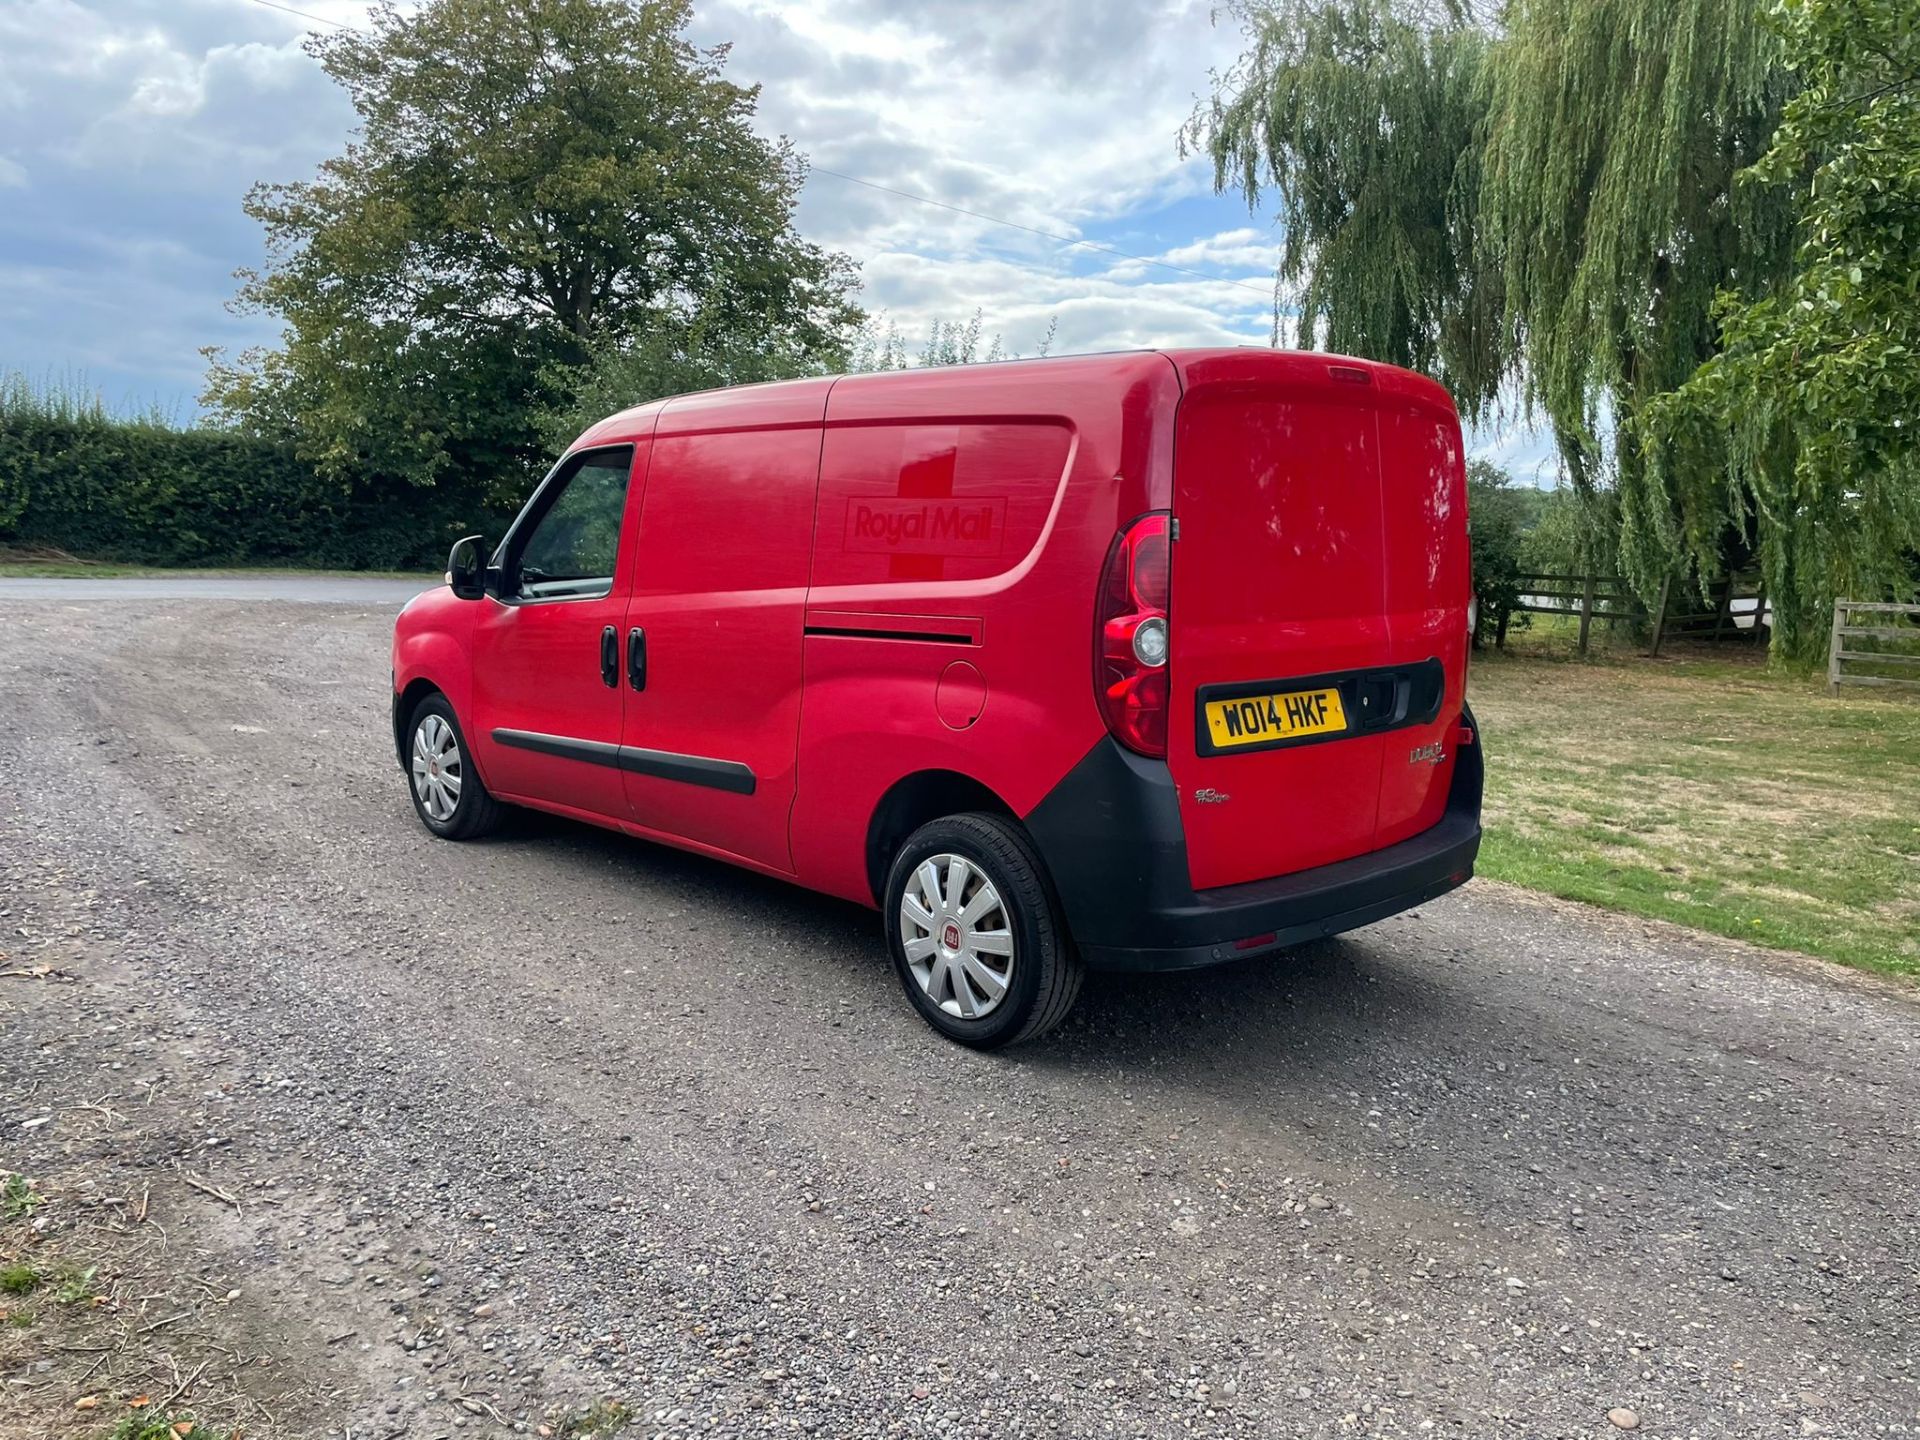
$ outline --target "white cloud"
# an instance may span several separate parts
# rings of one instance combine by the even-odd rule
[[[760,112],[767,128],[790,135],[817,165],[1054,233],[1080,235],[1092,225],[1209,189],[1207,166],[1179,160],[1175,138],[1213,66],[1230,60],[1235,36],[1212,27],[1205,0],[1069,0],[1004,7],[944,0],[904,8],[874,0],[720,0],[695,22],[704,37],[734,39],[731,68],[739,78],[764,81]],[[982,221],[868,191],[821,174],[809,185],[802,217],[822,239],[854,252],[894,248],[961,255],[1007,246],[1045,256],[1059,247]]]
[[[870,259],[866,269],[868,301],[912,343],[926,334],[934,321],[966,320],[978,307],[987,332],[1000,334],[1008,350],[1031,354],[1056,320],[1054,353],[1166,346],[1203,346],[1265,343],[1270,323],[1270,304],[1264,296],[1227,283],[1192,279],[1129,283],[1108,276],[1051,272],[994,258],[943,259],[904,252],[884,252]]]
[[[1160,258],[1180,265],[1211,265],[1229,268],[1243,268],[1269,275],[1278,264],[1280,245],[1263,232],[1246,226],[1168,249]]]
[[[763,83],[759,112],[765,129],[789,135],[816,165],[799,213],[807,234],[851,253],[864,269],[866,302],[914,341],[936,320],[964,320],[977,309],[1010,348],[1030,352],[1057,317],[1056,352],[1163,344],[1262,343],[1270,333],[1272,246],[1263,232],[1247,227],[1197,237],[1151,235],[1143,244],[1128,233],[1135,218],[1211,190],[1210,169],[1179,157],[1175,138],[1214,67],[1229,61],[1238,36],[1211,25],[1207,0],[1058,0],[1014,6],[982,6],[971,0],[929,0],[910,8],[880,0],[716,0],[694,22],[702,40],[731,39],[733,77]],[[1086,238],[1242,284],[1210,283],[1045,237]],[[844,175],[1045,231],[1037,235],[861,186]]]
[[[1517,483],[1547,489],[1556,488],[1560,482],[1560,465],[1550,432],[1522,418],[1470,430],[1467,439],[1469,453],[1473,458],[1485,460],[1507,471]]]
[[[1203,272],[1262,293],[1262,300],[1270,305],[1274,272],[1278,262],[1278,244],[1263,241],[1261,232],[1245,227],[1241,227],[1162,250],[1158,254],[1114,260],[1109,273],[1113,278],[1132,280],[1154,279],[1174,270]]]
[[[1031,352],[1055,316],[1057,350],[1264,341],[1270,321],[1271,235],[1228,202],[1212,202],[1206,164],[1180,161],[1174,138],[1214,67],[1228,61],[1238,37],[1209,23],[1208,0],[1032,0],[1014,7],[960,0],[712,0],[695,11],[694,39],[732,45],[729,78],[761,85],[761,128],[788,135],[819,167],[803,195],[799,222],[810,237],[846,251],[865,266],[867,302],[916,342],[933,320],[965,319],[978,308],[1012,348]],[[238,207],[253,182],[304,178],[346,142],[354,117],[344,98],[300,47],[311,22],[242,0],[12,0],[0,5],[0,188],[32,182],[33,208],[0,205],[0,365],[86,366],[174,396],[192,396],[202,344],[250,344],[271,330],[226,313],[234,268],[259,262],[261,235]],[[1212,276],[1204,281],[849,183],[829,170],[1002,217],[1053,235],[1082,236]],[[302,0],[298,8],[350,24],[366,23],[359,0]]]

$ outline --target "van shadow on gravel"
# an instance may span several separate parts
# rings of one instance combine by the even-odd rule
[[[1213,1079],[1229,1068],[1250,1084],[1274,1080],[1276,1071],[1305,1065],[1318,1084],[1375,1082],[1382,1047],[1397,1040],[1430,1049],[1486,1021],[1475,1001],[1456,994],[1449,980],[1470,985],[1469,966],[1435,976],[1433,964],[1459,957],[1436,946],[1431,957],[1408,951],[1403,936],[1388,942],[1364,933],[1195,970],[1165,973],[1091,972],[1074,1010],[1056,1033],[1002,1053],[1019,1063],[1062,1072],[1150,1065],[1160,1074],[1186,1060]],[[538,812],[519,811],[497,837],[476,844],[575,855],[583,865],[632,875],[635,884],[679,894],[688,905],[734,910],[807,945],[810,963],[843,966],[876,1006],[896,1008],[904,1022],[916,1022],[899,991],[874,911],[713,859]],[[1329,1074],[1329,1057],[1348,1069]],[[927,1044],[946,1044],[928,1029]]]
[[[1316,1179],[1335,1203],[1364,1203],[1369,1226],[1444,1248],[1471,1234],[1527,1244],[1525,1265],[1559,1275],[1570,1292],[1684,1290],[1693,1320],[1724,1336],[1754,1332],[1774,1307],[1808,1300],[1802,1217],[1818,1213],[1836,1235],[1872,1235],[1904,1172],[1894,1140],[1911,1126],[1897,1094],[1855,1096],[1849,1165],[1833,1167],[1834,1124],[1821,1089],[1799,1083],[1822,1066],[1863,1064],[1843,990],[1829,1015],[1818,991],[1755,967],[1742,990],[1711,987],[1715,966],[1746,963],[1699,942],[1650,952],[1637,926],[1522,912],[1468,890],[1361,931],[1265,957],[1180,974],[1091,974],[1072,1015],[1044,1039],[985,1057],[964,1053],[925,1028],[900,996],[873,912],[699,857],[562,821],[528,817],[497,844],[527,846],[632,883],[635,901],[649,894],[708,917],[721,910],[792,944],[785,951],[710,957],[718,973],[753,967],[820,966],[820,989],[873,1014],[861,1038],[880,1087],[992,1077],[998,1101],[1054,1133],[1109,1134],[1144,1110],[1169,1120],[1157,1142]],[[1894,1262],[1848,1301],[1867,1330],[1906,1314]],[[822,1009],[786,1008],[783,1022],[755,1035],[784,1056],[823,1042]],[[1775,1004],[1796,1004],[1797,1026],[1781,1028]],[[718,1044],[740,1020],[714,1016]]]

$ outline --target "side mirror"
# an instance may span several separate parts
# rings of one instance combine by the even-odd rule
[[[450,552],[445,582],[458,598],[469,600],[480,599],[485,592],[485,572],[484,537],[475,534],[456,541]]]

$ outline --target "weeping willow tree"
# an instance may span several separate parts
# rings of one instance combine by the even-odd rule
[[[1736,176],[1760,157],[1796,84],[1758,0],[1512,0],[1497,9],[1453,0],[1242,0],[1232,9],[1247,31],[1247,50],[1188,124],[1182,142],[1212,155],[1218,188],[1239,188],[1253,207],[1272,193],[1285,231],[1281,280],[1298,285],[1302,343],[1325,343],[1435,373],[1470,418],[1482,419],[1506,396],[1550,424],[1567,476],[1581,497],[1617,490],[1618,537],[1623,566],[1649,596],[1676,570],[1716,574],[1728,544],[1756,520],[1752,496],[1737,485],[1676,485],[1670,468],[1646,464],[1637,423],[1647,404],[1683,383],[1716,349],[1715,302],[1723,292],[1755,298],[1781,283],[1792,248],[1794,196],[1737,185]]]
[[[1715,304],[1723,291],[1755,296],[1779,284],[1789,253],[1794,220],[1792,198],[1738,185],[1737,176],[1763,154],[1793,85],[1759,0],[1518,0],[1489,62],[1484,177],[1479,199],[1485,253],[1504,273],[1508,315],[1523,343],[1517,365],[1525,399],[1549,417],[1566,472],[1582,495],[1605,483],[1618,490],[1620,564],[1649,599],[1678,567],[1716,573],[1730,537],[1746,534],[1753,517],[1750,497],[1723,488],[1677,487],[1646,461],[1638,422],[1648,403],[1684,383],[1716,350]]]
[[[1755,506],[1759,555],[1776,605],[1776,636],[1790,651],[1817,655],[1826,635],[1821,621],[1834,597],[1912,599],[1920,557],[1920,171],[1920,9],[1909,0],[1790,0],[1777,15],[1789,57],[1805,88],[1789,102],[1770,150],[1745,183],[1803,195],[1801,238],[1786,285],[1749,303],[1732,293],[1721,297],[1723,349],[1674,394],[1654,401],[1642,427],[1649,468],[1694,511],[1711,507],[1710,490],[1728,481]]]
[[[1232,6],[1248,32],[1249,48],[1181,134],[1182,153],[1203,150],[1214,159],[1217,188],[1238,187],[1253,210],[1270,194],[1278,206],[1279,278],[1296,296],[1299,343],[1382,359],[1442,377],[1464,410],[1477,414],[1493,404],[1512,349],[1503,339],[1502,275],[1482,263],[1475,235],[1486,102],[1482,89],[1493,38],[1463,5],[1422,6],[1403,0],[1290,1]]]

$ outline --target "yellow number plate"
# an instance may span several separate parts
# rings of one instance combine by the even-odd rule
[[[1339,691],[1335,687],[1210,701],[1205,704],[1205,718],[1213,747],[1221,750],[1344,731],[1348,727]]]

